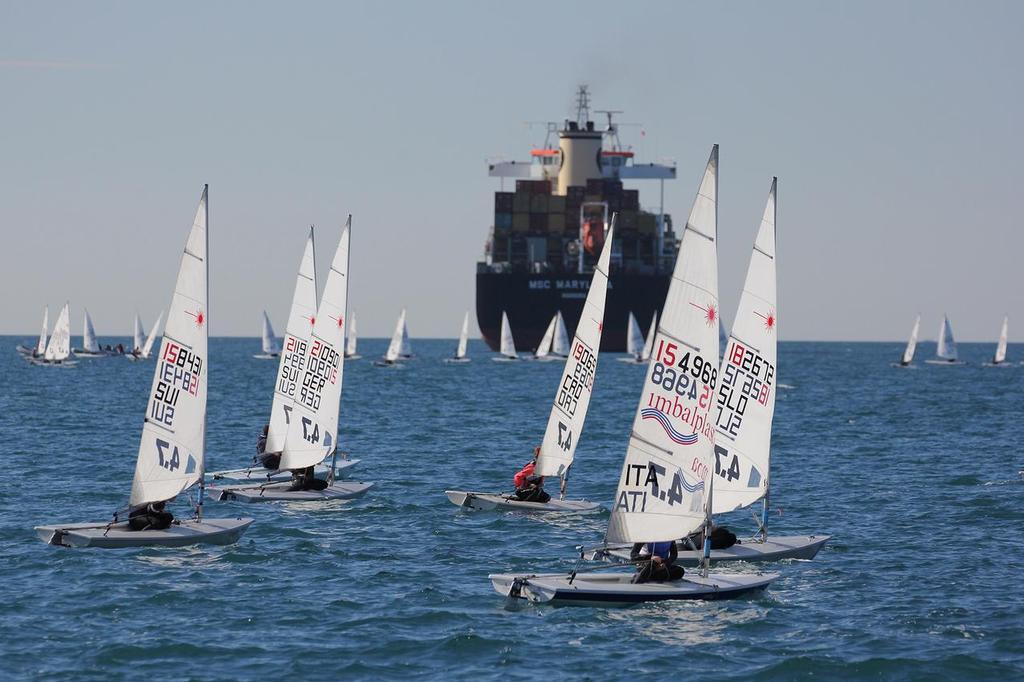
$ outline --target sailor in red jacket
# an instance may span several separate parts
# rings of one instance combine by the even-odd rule
[[[516,490],[515,497],[521,501],[545,503],[550,500],[550,495],[543,490],[543,477],[535,475],[536,460],[540,452],[540,445],[534,448],[534,458],[514,475],[513,482]]]

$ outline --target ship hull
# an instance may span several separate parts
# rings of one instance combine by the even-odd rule
[[[499,350],[502,310],[508,315],[517,351],[528,352],[536,349],[552,317],[561,310],[569,335],[574,334],[580,318],[592,275],[553,275],[543,274],[478,272],[476,286],[476,314],[482,337],[492,350]],[[633,313],[645,334],[653,316],[665,300],[671,278],[669,274],[639,274],[613,273],[609,278],[601,352],[625,352],[629,312]]]

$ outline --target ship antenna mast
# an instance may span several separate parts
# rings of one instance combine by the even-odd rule
[[[582,83],[578,88],[577,95],[577,113],[576,117],[577,123],[580,129],[586,129],[586,125],[590,118],[590,98],[588,86]]]
[[[607,126],[604,133],[611,141],[611,151],[621,151],[621,145],[618,133],[618,125],[613,122],[613,115],[624,113],[622,110],[596,110],[595,113],[607,115]]]

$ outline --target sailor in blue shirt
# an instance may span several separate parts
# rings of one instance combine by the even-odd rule
[[[684,569],[674,563],[677,558],[677,550],[674,540],[665,542],[643,543],[635,543],[631,551],[631,560],[637,564],[637,571],[632,580],[633,583],[659,582],[681,579],[684,575]]]

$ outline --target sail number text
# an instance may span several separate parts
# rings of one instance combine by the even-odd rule
[[[294,397],[299,378],[305,364],[305,353],[308,343],[288,334],[285,339],[283,356],[281,361],[280,372],[276,389],[280,393],[289,397]]]
[[[668,482],[668,473],[665,467],[649,460],[646,464],[641,463],[629,464],[625,467],[625,479],[615,507],[618,511],[631,512],[644,512],[650,499],[657,499],[671,506],[683,503],[685,499],[684,492],[688,491],[692,493],[703,489],[703,481],[693,485],[686,482],[681,470],[675,471]],[[629,487],[640,489],[638,490],[625,490]]]
[[[733,340],[727,351],[726,361],[723,365],[723,380],[718,393],[718,411],[716,427],[734,438],[738,435],[749,400],[753,400],[765,407],[771,395],[775,372],[775,367],[760,356],[756,351]]]
[[[557,406],[563,410],[570,418],[574,416],[583,390],[591,390],[593,385],[596,367],[597,357],[587,346],[577,339],[568,362],[575,362],[571,372],[567,372],[560,387],[557,402]]]
[[[322,391],[328,382],[334,384],[337,380],[342,355],[330,345],[318,339],[310,346],[309,360],[304,373],[298,400],[303,405],[313,410],[318,410],[321,400]]]
[[[156,384],[149,405],[148,418],[167,427],[172,427],[177,403],[182,392],[192,396],[197,396],[202,375],[203,359],[194,352],[171,341],[166,341],[161,355]]]

